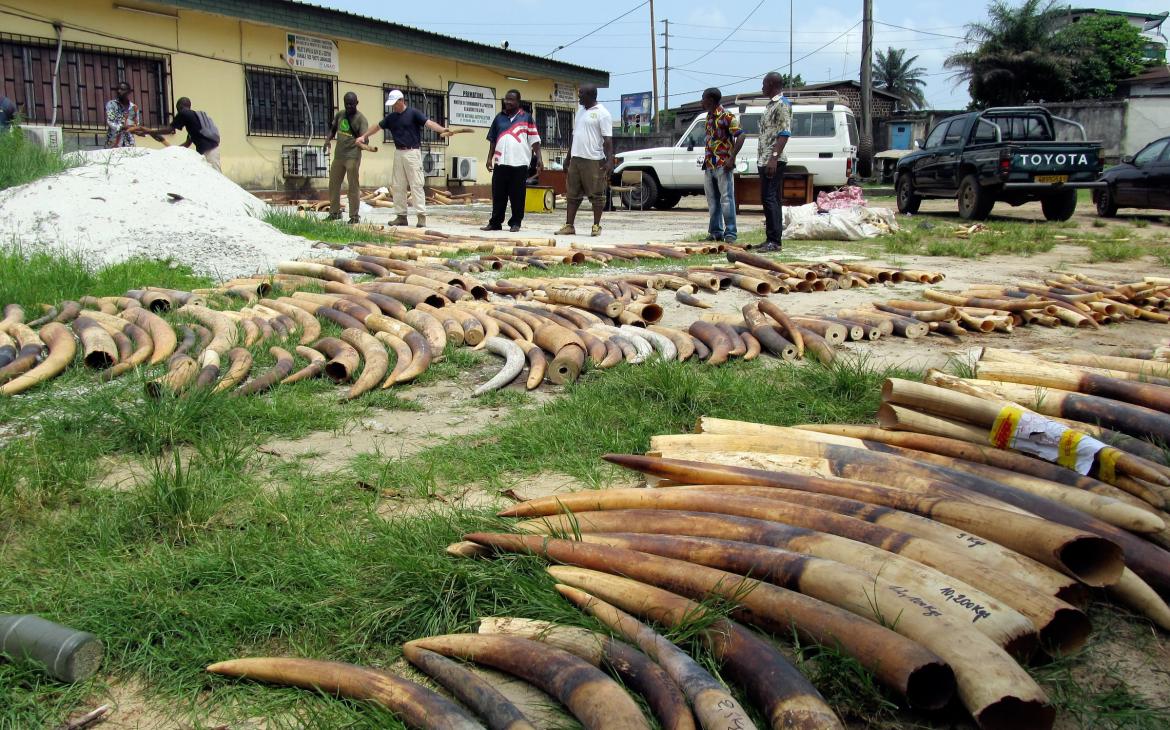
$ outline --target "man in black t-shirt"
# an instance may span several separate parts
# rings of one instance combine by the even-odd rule
[[[220,134],[214,123],[206,113],[194,111],[190,99],[182,96],[176,103],[176,112],[169,127],[145,130],[145,133],[162,142],[161,135],[173,135],[183,128],[189,136],[182,146],[187,147],[194,145],[197,152],[216,170],[222,172],[219,150]]]
[[[384,118],[370,127],[358,141],[367,145],[371,135],[381,129],[390,131],[395,147],[391,186],[396,217],[392,224],[398,226],[407,226],[407,192],[409,188],[417,214],[417,226],[421,228],[426,226],[426,204],[421,149],[421,137],[423,128],[442,134],[450,132],[447,128],[430,119],[422,111],[407,106],[403,93],[396,89],[389,92],[386,104],[388,112]]]

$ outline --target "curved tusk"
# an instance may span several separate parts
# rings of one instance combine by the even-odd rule
[[[356,348],[361,354],[364,364],[361,374],[348,391],[344,399],[351,400],[360,396],[377,386],[384,378],[389,367],[389,359],[387,351],[377,339],[366,331],[352,328],[342,332],[340,336],[341,340]]]
[[[72,333],[63,325],[56,323],[48,323],[40,331],[38,341],[43,341],[48,348],[49,354],[41,363],[14,378],[0,387],[0,395],[14,395],[25,391],[60,374],[72,361],[76,352],[76,344]]]
[[[617,635],[636,646],[662,667],[682,690],[692,705],[704,730],[754,730],[755,726],[746,711],[726,688],[690,656],[646,625],[620,609],[570,585],[558,584],[555,589],[579,608],[599,621]],[[609,575],[572,568],[550,568],[549,572],[558,580],[575,583],[574,578],[581,579],[583,573],[591,573],[594,580],[604,581]],[[695,603],[695,618],[701,617],[703,609]],[[709,631],[704,632],[704,637],[710,642]],[[665,601],[656,601],[657,605],[662,606]],[[756,672],[764,668],[756,666]]]
[[[488,339],[486,347],[488,351],[505,358],[505,363],[499,372],[487,382],[481,385],[473,391],[472,396],[478,396],[505,387],[517,377],[523,369],[525,364],[525,355],[522,349],[513,341],[499,337]]]
[[[383,331],[378,331],[373,335],[379,340],[393,350],[396,356],[394,368],[382,385],[383,389],[397,382],[401,376],[410,366],[412,359],[412,354],[410,348],[403,339],[393,334]]]
[[[695,723],[685,696],[668,674],[643,653],[628,644],[590,630],[531,619],[504,617],[490,617],[481,619],[478,632],[482,634],[517,636],[547,644],[575,655],[595,666],[609,670],[627,687],[643,697],[663,730],[695,730]]]
[[[515,637],[471,634],[456,634],[425,638],[407,642],[406,646],[415,646],[448,656],[484,664],[518,677],[543,690],[560,701],[587,730],[649,730],[650,726],[633,700],[619,685],[591,664],[567,652],[537,642]]]
[[[390,710],[409,726],[423,730],[482,730],[482,726],[457,705],[423,686],[386,672],[343,663],[293,658],[248,658],[216,663],[207,667],[208,672],[231,677],[244,678],[326,692],[347,698],[372,701]]]
[[[522,712],[487,680],[460,664],[440,654],[416,646],[406,645],[403,650],[404,657],[413,665],[434,680],[486,721],[490,730],[536,730],[536,728]]]
[[[293,356],[284,349],[277,347],[270,347],[269,352],[277,361],[273,368],[232,392],[233,396],[243,396],[261,393],[275,386],[292,372],[294,364]]]
[[[223,392],[233,389],[246,378],[253,365],[253,357],[247,349],[237,347],[230,350],[227,354],[229,362],[228,370],[214,387],[213,392]]]
[[[281,384],[286,385],[314,378],[324,372],[325,367],[327,360],[325,355],[311,348],[304,346],[296,346],[296,354],[309,361],[309,365],[295,372],[283,380]]]

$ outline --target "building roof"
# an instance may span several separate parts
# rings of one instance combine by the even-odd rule
[[[312,34],[329,36],[425,54],[447,57],[466,62],[568,82],[593,83],[601,87],[609,86],[608,72],[437,33],[389,21],[294,0],[151,0],[155,3],[189,10],[228,16],[257,23],[288,28]]]
[[[1086,15],[1090,14],[1109,15],[1123,17],[1130,19],[1139,19],[1147,22],[1151,22],[1157,20],[1165,21],[1168,16],[1170,16],[1170,11],[1165,11],[1161,13],[1146,13],[1134,11],[1125,11],[1097,8],[1074,8],[1070,7],[1065,9],[1061,9],[1060,13],[1071,15]]]
[[[1120,83],[1128,85],[1142,84],[1149,85],[1159,85],[1161,86],[1170,85],[1170,67],[1163,65],[1159,65],[1153,67],[1138,75],[1130,78],[1125,79]]]
[[[814,84],[807,84],[796,91],[806,91],[829,90],[835,89],[842,86],[851,86],[860,90],[861,86],[860,82],[855,80],[843,80]],[[887,97],[893,100],[901,101],[901,97],[896,94],[874,86],[873,93],[879,95]]]

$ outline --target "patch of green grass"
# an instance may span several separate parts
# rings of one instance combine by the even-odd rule
[[[510,408],[523,406],[532,402],[532,396],[524,390],[508,389],[491,391],[475,397],[476,406],[492,408]]]
[[[263,216],[263,220],[286,234],[300,236],[311,240],[335,243],[371,242],[387,245],[394,240],[384,235],[340,222],[321,219],[312,214],[293,213],[274,210],[267,210]]]
[[[388,461],[376,485],[380,488],[404,487],[411,493],[430,493],[447,486],[481,482],[499,488],[507,477],[548,471],[568,474],[595,486],[608,480],[616,472],[598,458],[608,452],[643,452],[654,434],[689,431],[699,416],[706,415],[788,425],[805,422],[852,422],[870,417],[877,404],[878,386],[886,374],[855,360],[843,359],[829,368],[777,366],[758,361],[722,368],[657,360],[634,367],[621,366],[603,373],[589,372],[577,383],[566,388],[564,396],[536,408],[517,413],[473,439],[459,438],[403,459]]]
[[[979,242],[968,239],[937,239],[927,242],[924,253],[929,256],[949,256],[961,258],[976,258],[984,253]]]
[[[1141,257],[1146,253],[1144,247],[1131,241],[1112,240],[1090,241],[1088,247],[1090,251],[1090,262],[1120,262],[1132,260]]]
[[[1104,228],[1109,225],[1107,221],[1101,218],[1094,218],[1091,223],[1092,227],[1097,228]]]
[[[45,149],[29,141],[19,129],[14,127],[9,134],[0,134],[0,190],[25,184],[47,176],[59,173],[80,163],[80,158],[66,155]]]
[[[1151,221],[1144,219],[1136,219],[1131,222],[1134,229],[1144,229],[1149,227]]]
[[[1150,254],[1153,255],[1162,266],[1170,266],[1170,248],[1162,247],[1151,249]]]
[[[118,296],[130,289],[151,286],[184,290],[212,286],[210,278],[195,275],[189,267],[172,261],[138,258],[110,265],[96,266],[77,253],[64,250],[34,250],[17,245],[0,243],[0,304],[15,303],[25,306],[29,319],[41,316],[37,304],[53,304],[87,295],[96,296]]]

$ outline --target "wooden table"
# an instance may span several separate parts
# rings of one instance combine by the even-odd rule
[[[814,175],[807,173],[784,173],[779,193],[782,206],[803,205],[814,201]],[[762,205],[762,201],[759,176],[741,176],[737,174],[735,178],[735,190],[737,211],[742,205]]]

